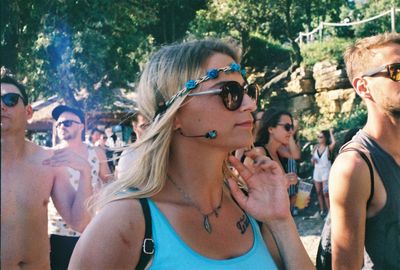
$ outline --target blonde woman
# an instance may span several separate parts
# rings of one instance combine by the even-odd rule
[[[143,269],[142,258],[150,254],[152,259],[148,264],[149,269],[309,269],[313,267],[300,240],[293,220],[290,214],[285,181],[280,166],[263,156],[247,153],[255,162],[250,170],[233,157],[228,157],[229,152],[252,144],[252,120],[251,112],[255,110],[257,93],[254,88],[246,84],[239,64],[239,55],[234,48],[222,42],[210,40],[190,42],[164,47],[152,57],[142,73],[138,87],[139,110],[149,119],[153,120],[142,140],[134,145],[138,155],[137,164],[133,166],[127,177],[113,183],[105,189],[97,204],[100,209],[78,242],[69,269]],[[139,199],[144,197],[149,206],[152,236],[147,238],[146,222]],[[231,176],[228,166],[228,160],[239,173],[247,188],[246,195],[238,186],[237,180]],[[261,221],[260,227],[255,220]]]

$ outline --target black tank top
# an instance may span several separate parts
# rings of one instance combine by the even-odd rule
[[[279,157],[279,160],[282,165],[283,168],[286,174],[288,171],[288,159],[283,157]],[[267,148],[266,149],[265,145],[260,145],[262,146],[258,146],[264,148],[265,152],[266,152],[266,156],[273,160],[273,159]]]
[[[384,185],[387,195],[387,200],[385,205],[382,210],[377,213],[374,217],[367,218],[366,222],[365,243],[366,250],[373,264],[373,269],[400,269],[400,167],[396,162],[393,157],[386,152],[371,138],[364,131],[360,130],[352,140],[363,145],[369,152],[373,163],[378,174]],[[394,147],[400,147],[399,145]],[[368,178],[366,181],[370,181]]]

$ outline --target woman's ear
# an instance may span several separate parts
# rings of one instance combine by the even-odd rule
[[[177,114],[174,118],[173,125],[173,130],[175,131],[180,129],[182,125],[181,126],[181,122],[180,119],[178,115]]]

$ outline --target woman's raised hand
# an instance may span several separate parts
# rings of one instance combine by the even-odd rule
[[[229,157],[229,160],[240,176],[246,184],[248,189],[247,197],[238,186],[234,179],[228,179],[232,194],[235,199],[241,207],[253,217],[265,223],[277,220],[285,219],[290,217],[290,211],[289,200],[287,191],[288,181],[279,165],[266,156],[259,153],[253,149],[247,152],[246,156],[253,160],[253,164],[249,166],[243,164],[233,156]]]

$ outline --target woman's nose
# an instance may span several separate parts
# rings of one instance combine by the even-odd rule
[[[244,94],[243,99],[241,106],[241,110],[244,111],[250,110],[251,112],[255,111],[257,107],[256,100],[255,100],[251,98],[246,94]]]

